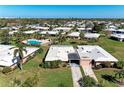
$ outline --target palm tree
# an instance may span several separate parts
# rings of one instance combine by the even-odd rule
[[[60,30],[59,35],[57,39],[57,40],[61,45],[62,43],[62,42],[66,40],[66,35],[62,35],[62,32]]]
[[[121,71],[118,71],[115,75],[116,78],[120,79],[121,83],[124,83],[124,70],[119,70]]]
[[[9,49],[14,49],[14,58],[18,58],[17,61],[17,65],[20,69],[21,70],[22,70],[22,66],[23,58],[24,57],[23,50],[26,54],[27,52],[27,51],[25,47],[22,45],[24,44],[22,44],[17,41],[16,44],[16,46]]]

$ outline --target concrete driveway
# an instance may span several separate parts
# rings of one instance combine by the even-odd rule
[[[83,77],[82,76],[80,69],[80,66],[79,65],[74,63],[70,63],[72,75],[73,82],[73,86],[76,87],[80,87],[79,83],[78,82],[79,79]]]

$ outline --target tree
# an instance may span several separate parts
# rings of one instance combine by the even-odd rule
[[[81,86],[86,87],[92,87],[96,86],[96,82],[93,78],[88,76],[85,76],[78,81]]]
[[[20,69],[21,70],[22,70],[22,66],[23,58],[24,57],[23,50],[26,54],[27,52],[27,51],[25,47],[24,48],[23,44],[19,43],[18,39],[16,42],[16,46],[9,49],[14,49],[14,58],[18,59],[17,60],[17,65]]]
[[[124,62],[122,61],[120,61],[116,63],[116,67],[122,69],[124,69]]]
[[[72,31],[77,31],[77,27],[78,27],[76,23],[72,29]]]
[[[1,43],[4,44],[9,44],[10,42],[10,40],[9,31],[5,30],[6,31],[2,31],[0,35],[1,39]]]
[[[81,30],[80,37],[80,39],[83,39],[84,38],[84,34]]]
[[[120,29],[124,29],[124,25],[121,25],[117,28]]]
[[[124,70],[122,70],[118,71],[115,75],[115,77],[118,79],[120,79],[120,82],[123,83],[124,83]]]
[[[93,31],[98,32],[102,31],[105,27],[105,25],[104,24],[100,24],[94,23]]]
[[[53,30],[53,26],[51,24],[49,27],[49,31],[52,31]]]

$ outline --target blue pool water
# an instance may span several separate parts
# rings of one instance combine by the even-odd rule
[[[31,40],[27,40],[27,43],[31,45],[40,45],[42,42],[38,40],[34,39],[29,39]]]

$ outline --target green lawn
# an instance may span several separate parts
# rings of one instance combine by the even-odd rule
[[[6,75],[5,75],[1,73],[0,74],[0,86],[12,86],[12,81],[16,78],[22,81],[22,82],[28,78],[34,76],[36,74],[38,75],[39,79],[38,85],[36,86],[51,87],[56,87],[60,85],[67,86],[65,87],[69,87],[73,86],[72,81],[71,72],[70,68],[65,68],[49,69],[44,69],[39,67],[39,65],[41,62],[41,60],[43,56],[46,53],[41,54],[43,55],[39,54],[35,56],[35,57],[25,64],[23,65],[23,69],[21,72],[18,68],[16,69],[12,72]],[[47,47],[43,47],[44,50],[48,50],[47,49]],[[47,51],[43,51],[45,52]]]
[[[116,74],[116,69],[101,69],[99,70],[94,70],[94,71],[99,82],[102,86],[107,87],[117,87],[118,86],[117,83],[111,82],[113,81],[108,80],[103,77],[105,75],[109,75],[114,76],[115,72]]]
[[[12,82],[14,79],[15,78],[20,79],[22,82],[28,78],[34,76],[36,73],[39,77],[40,81],[39,81],[37,86],[56,87],[61,85],[69,87],[73,86],[72,81],[71,71],[70,68],[66,68],[50,69],[44,69],[39,67],[39,65],[42,61],[42,59],[46,53],[49,47],[45,46],[46,47],[42,47],[44,51],[44,53],[40,54],[38,54],[32,59],[30,61],[23,65],[23,70],[21,71],[18,69],[16,69],[12,72],[7,75],[5,75],[0,72],[0,86],[12,86]],[[84,45],[83,44],[95,45],[99,45],[110,53],[118,59],[120,60],[124,60],[124,42],[121,42],[109,39],[106,37],[101,37],[97,42],[85,40],[71,39],[67,39],[61,44],[66,44],[75,46],[80,44]],[[102,79],[102,75],[108,74],[109,75],[114,75],[114,70],[110,69],[104,69],[102,70],[95,70],[95,73],[98,79],[102,84],[102,85],[107,87],[108,86],[117,86],[117,84],[106,80],[103,77]]]

